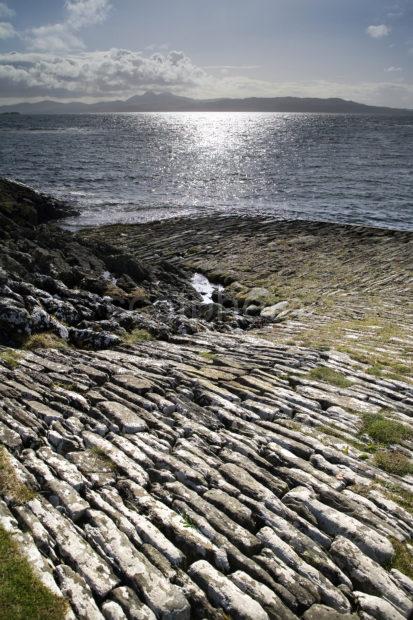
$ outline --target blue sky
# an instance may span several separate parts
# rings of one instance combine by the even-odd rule
[[[413,2],[409,0],[35,0],[0,0],[0,98],[1,102],[43,98],[88,100],[124,98],[149,89],[199,97],[240,96],[339,96],[368,103],[413,107]]]

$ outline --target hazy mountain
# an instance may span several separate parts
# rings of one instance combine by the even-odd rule
[[[131,112],[180,111],[185,112],[192,111],[233,112],[238,111],[255,112],[289,112],[324,113],[394,114],[398,115],[413,114],[413,110],[371,106],[337,98],[324,99],[320,98],[307,98],[289,97],[233,99],[229,98],[200,100],[177,96],[167,92],[163,93],[156,93],[149,91],[142,95],[136,95],[126,100],[106,101],[90,104],[75,102],[65,103],[49,100],[36,103],[22,103],[0,107],[0,113],[18,112],[22,114],[69,114],[90,113]]]

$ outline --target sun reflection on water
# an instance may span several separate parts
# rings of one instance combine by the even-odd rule
[[[76,116],[28,116],[0,118],[0,175],[16,177],[43,190],[65,198],[72,197],[81,209],[81,222],[86,224],[153,219],[179,214],[223,211],[233,213],[263,213],[281,217],[295,217],[411,228],[411,197],[412,125],[409,119],[367,116],[252,113],[194,113],[109,114]]]

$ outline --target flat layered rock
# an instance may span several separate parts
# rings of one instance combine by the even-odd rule
[[[101,548],[134,586],[142,596],[145,602],[158,617],[165,619],[188,620],[190,616],[190,608],[188,602],[180,590],[165,579],[157,568],[150,563],[144,555],[135,549],[124,533],[118,530],[114,523],[102,513],[95,511],[88,512],[94,527],[87,526],[87,537]]]
[[[113,380],[116,384],[125,389],[141,395],[145,394],[153,388],[153,384],[147,379],[132,375],[128,375],[118,375],[113,378]]]
[[[371,386],[355,368],[336,354],[273,344],[244,334],[225,334],[217,340],[214,331],[197,335],[175,337],[173,342],[145,341],[131,348],[103,352],[38,350],[35,355],[22,353],[25,373],[0,365],[0,386],[14,382],[0,402],[0,417],[8,476],[13,472],[12,485],[0,470],[0,524],[17,532],[34,567],[44,567],[47,582],[66,596],[76,617],[153,620],[157,618],[284,618],[368,620],[407,617],[413,607],[413,581],[399,569],[400,554],[411,554],[413,520],[405,502],[412,490],[412,477],[391,474],[378,467],[375,451],[368,451],[373,439],[359,434],[363,414],[319,400],[335,394],[331,386],[307,376],[317,363],[334,369],[341,363],[352,380],[349,398],[366,403],[375,398]],[[379,395],[385,411],[377,414],[412,429],[413,391],[404,383],[402,397],[399,387],[386,385]],[[379,450],[412,458],[412,440],[403,438],[399,443]],[[204,367],[218,371],[202,378]],[[33,384],[38,397],[27,399]],[[298,393],[300,385],[317,392]],[[77,385],[82,399],[72,396]],[[16,490],[23,494],[23,503],[15,497]]]
[[[221,574],[205,561],[199,561],[191,565],[189,572],[190,577],[204,589],[209,599],[216,607],[220,607],[229,615],[236,620],[268,620],[269,617],[261,605],[248,595],[246,594],[227,578]]]
[[[147,423],[133,411],[127,407],[115,401],[105,401],[100,403],[99,402],[99,407],[105,415],[119,425],[125,433],[130,433],[145,432],[147,429]]]

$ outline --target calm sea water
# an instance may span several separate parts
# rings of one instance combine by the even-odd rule
[[[146,113],[135,114],[36,116],[0,116],[0,176],[12,177],[73,202],[80,208],[82,215],[69,223],[79,226],[116,222],[138,222],[184,214],[203,214],[212,212],[264,214],[282,218],[295,218],[369,225],[413,230],[413,117],[246,113]]]

